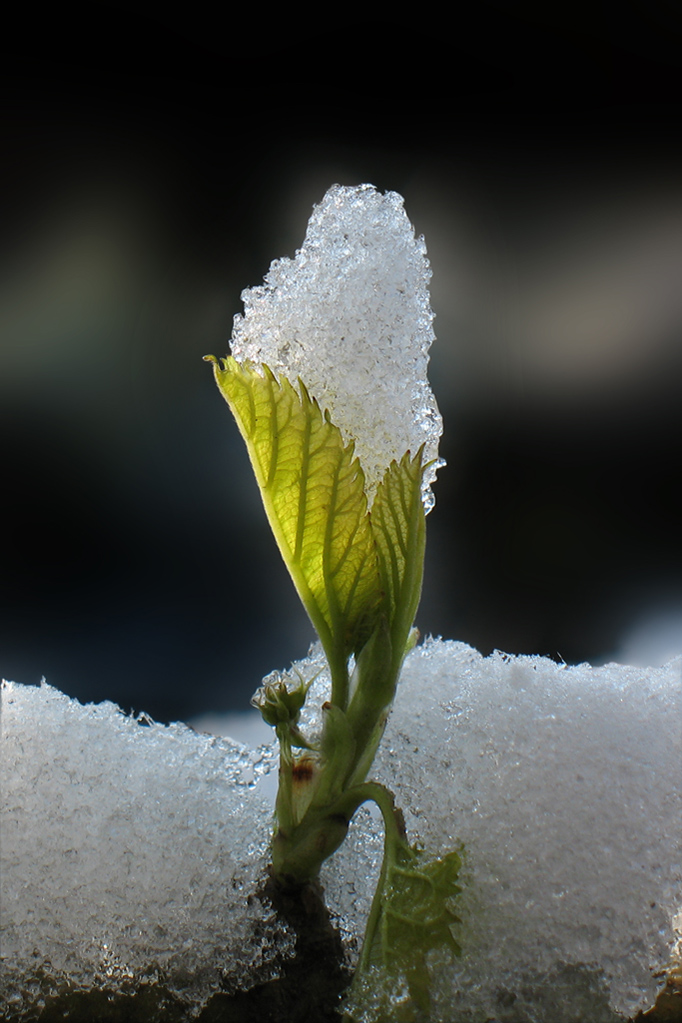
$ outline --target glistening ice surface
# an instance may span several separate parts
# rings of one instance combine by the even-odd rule
[[[382,195],[371,186],[345,187],[334,185],[313,211],[303,244],[293,259],[283,258],[272,263],[263,285],[242,292],[245,314],[235,316],[231,350],[236,360],[262,363],[294,382],[300,377],[346,438],[355,440],[357,454],[365,471],[369,501],[390,462],[425,445],[425,461],[437,458],[442,421],[427,380],[428,351],[434,338],[428,287],[431,274],[423,238],[417,238],[403,207],[403,198],[393,191]],[[426,472],[424,497],[427,509],[434,503],[429,485],[435,477],[435,466]]]
[[[538,657],[483,656],[462,644],[431,640],[409,655],[373,776],[394,790],[411,834],[436,854],[464,843],[464,894],[460,899],[462,959],[432,960],[432,1021],[443,1023],[611,1023],[650,1006],[660,983],[653,975],[670,963],[682,906],[682,802],[679,765],[682,759],[682,661],[660,668],[562,666]],[[253,779],[271,760],[183,728],[143,727],[107,705],[83,707],[49,688],[10,687],[3,691],[2,730],[2,914],[3,998],[40,999],[36,967],[43,965],[42,991],[67,976],[75,983],[123,988],[131,976],[160,973],[197,1006],[224,973],[247,986],[273,953],[272,922],[258,904],[246,901],[262,869],[272,814]],[[328,898],[352,950],[360,940],[381,855],[381,826],[376,817],[362,809],[347,843],[323,869]],[[318,656],[297,666],[305,678],[319,668]],[[309,699],[324,700],[324,675],[313,684]],[[363,1019],[373,1019],[371,987],[362,1006]]]

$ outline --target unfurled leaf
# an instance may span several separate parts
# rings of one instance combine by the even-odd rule
[[[309,395],[301,382],[297,391],[286,378],[278,381],[269,369],[229,359],[213,361],[216,380],[235,417],[247,447],[273,533],[303,603],[319,635],[331,664],[342,662],[363,643],[371,627],[373,614],[381,598],[376,549],[367,511],[363,470],[354,455],[354,444],[345,444],[340,432]]]

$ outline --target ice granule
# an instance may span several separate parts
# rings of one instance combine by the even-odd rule
[[[245,313],[234,317],[231,351],[236,360],[267,364],[274,373],[295,382],[299,377],[349,441],[352,437],[365,475],[370,503],[389,463],[425,445],[425,461],[437,459],[442,420],[427,380],[428,352],[434,336],[428,288],[431,272],[423,238],[417,238],[404,210],[402,197],[394,192],[382,194],[367,184],[355,187],[333,186],[313,211],[302,247],[293,258],[274,260],[263,285],[242,292]],[[427,511],[433,503],[430,485],[435,478],[436,465],[426,472],[424,494]]]
[[[134,990],[137,985],[156,979],[191,1007],[200,1005],[221,986],[247,986],[269,974],[269,961],[290,939],[256,898],[250,898],[266,866],[272,813],[257,784],[274,764],[274,751],[248,749],[230,740],[199,734],[181,724],[162,726],[125,716],[111,703],[83,706],[45,684],[40,688],[3,683],[1,725],[2,903],[0,1005],[11,1019],[35,1008],[65,987],[86,990],[98,985],[113,991]]]

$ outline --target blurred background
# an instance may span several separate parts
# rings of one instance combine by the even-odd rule
[[[333,182],[398,190],[431,255],[436,334],[429,375],[446,423],[430,536],[419,629],[490,650],[541,654],[569,662],[621,659],[658,663],[682,649],[682,198],[679,124],[680,14],[671,1],[619,13],[619,22],[486,2],[459,16],[456,34],[423,8],[409,21],[337,10],[312,20],[244,11],[227,23],[200,4],[178,15],[118,3],[14,14],[3,30],[0,187],[0,387],[2,518],[0,609],[0,674],[22,683],[48,682],[83,701],[109,699],[164,721],[244,708],[263,675],[304,655],[313,635],[270,536],[240,437],[202,355],[225,355],[242,288],[259,284],[271,261],[300,247],[312,206]]]

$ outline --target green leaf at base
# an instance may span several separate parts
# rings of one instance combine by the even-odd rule
[[[461,857],[455,850],[436,860],[427,860],[423,852],[409,847],[405,842],[389,843],[379,889],[374,897],[379,900],[379,915],[372,935],[365,935],[370,947],[364,947],[360,964],[347,998],[347,1012],[350,1018],[360,1018],[378,1021],[413,1020],[428,1012],[430,1001],[430,978],[427,958],[430,953],[440,950],[458,956],[462,949],[453,934],[453,926],[461,922],[453,909],[453,899],[462,891],[457,882],[461,864]]]
[[[421,968],[428,952],[439,947],[446,947],[457,956],[461,950],[451,931],[452,924],[461,922],[452,909],[451,900],[462,891],[457,882],[462,863],[459,854],[453,850],[441,859],[427,861],[422,852],[402,846],[395,862],[388,866],[384,887],[381,918],[375,939],[369,953],[370,964],[380,965],[393,971],[402,970],[410,973]]]

